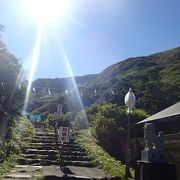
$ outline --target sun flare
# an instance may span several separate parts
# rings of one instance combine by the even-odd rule
[[[61,18],[65,17],[67,15],[68,7],[68,1],[66,0],[23,0],[23,5],[25,9],[29,16],[33,18],[37,23],[42,24],[48,24],[54,22],[55,22]]]

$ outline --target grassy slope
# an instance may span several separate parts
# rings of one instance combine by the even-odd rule
[[[35,130],[31,123],[27,120],[22,118],[23,117],[16,117],[12,120],[13,122],[10,127],[9,130],[9,138],[5,141],[3,143],[1,148],[0,146],[0,157],[4,158],[3,159],[3,163],[0,163],[0,176],[8,172],[13,168],[15,167],[16,163],[16,158],[19,153],[28,145],[29,141],[35,134]]]
[[[106,172],[108,175],[113,176],[124,177],[125,166],[121,164],[121,162],[111,157],[102,147],[98,145],[92,135],[90,130],[81,130],[78,135],[77,142],[81,144],[86,150],[90,156],[94,159],[94,163]],[[132,169],[131,173],[134,174],[133,170]]]

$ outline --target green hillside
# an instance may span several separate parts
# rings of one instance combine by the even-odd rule
[[[0,116],[3,117],[7,114],[17,114],[20,108],[22,107],[24,95],[24,89],[25,83],[24,79],[20,73],[22,67],[20,62],[14,55],[9,52],[4,43],[0,37]],[[21,84],[21,88],[17,87]]]
[[[33,96],[30,103],[29,110],[36,113],[42,112],[47,113],[47,111],[55,111],[56,105],[59,103],[63,104],[67,111],[70,110],[76,112],[82,108],[82,105],[79,101],[79,96],[76,90],[78,89],[83,106],[89,106],[94,103],[108,102],[115,103],[119,105],[124,105],[124,97],[129,87],[132,87],[137,98],[136,107],[141,108],[150,113],[155,113],[171,105],[180,100],[180,47],[177,48],[147,56],[128,58],[128,59],[112,65],[99,74],[93,75],[89,75],[72,78],[41,79],[34,80],[33,86],[36,87],[37,91]],[[48,95],[47,88],[51,88],[51,95]],[[68,90],[68,94],[64,92]],[[36,102],[35,108],[34,106],[34,102]],[[46,103],[44,105],[44,99]]]

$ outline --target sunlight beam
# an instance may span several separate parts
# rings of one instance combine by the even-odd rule
[[[74,73],[73,72],[70,64],[69,61],[68,57],[64,49],[63,50],[63,54],[64,58],[68,71],[70,75],[71,78],[72,76],[72,82],[75,88],[74,87],[76,95],[81,107],[82,111],[84,111],[85,117],[86,120],[88,124],[89,124],[87,116],[85,110],[83,103],[81,99],[81,97],[78,89],[77,84],[74,77]]]
[[[32,84],[36,68],[39,58],[40,50],[41,46],[42,32],[42,28],[43,27],[39,26],[37,32],[35,44],[34,48],[32,52],[31,57],[32,61],[30,67],[30,72],[28,80],[28,84],[26,94],[24,106],[23,111],[25,111],[26,113],[28,104],[29,101],[29,98],[32,86]]]

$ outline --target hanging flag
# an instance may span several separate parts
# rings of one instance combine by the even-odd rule
[[[18,88],[20,91],[21,87],[21,83],[19,83]]]
[[[1,84],[4,91],[5,87],[4,89],[4,83],[2,82]]]
[[[51,92],[49,87],[48,90],[48,94],[51,95]]]
[[[65,92],[66,96],[68,94],[68,90],[66,88]]]
[[[21,89],[21,85],[19,85],[18,87],[19,91]]]
[[[2,96],[2,102],[4,102],[5,98],[4,100],[4,96]]]
[[[111,91],[111,92],[114,96],[115,92],[112,90]]]
[[[95,90],[94,92],[96,97],[96,95],[97,91]]]
[[[83,95],[82,90],[80,93],[81,98]]]
[[[32,91],[33,89],[34,94],[36,90],[34,86],[33,85]]]

